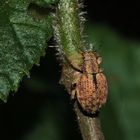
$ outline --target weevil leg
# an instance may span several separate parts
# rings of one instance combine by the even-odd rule
[[[76,95],[75,97],[75,91],[74,89],[71,93],[71,98],[72,100],[75,99]]]
[[[101,73],[105,70],[102,68],[101,68],[99,69],[99,73]]]
[[[75,98],[76,94],[75,96],[76,92],[75,94],[76,90],[76,83],[74,83],[73,85],[72,83],[71,90],[71,99],[75,99]]]
[[[102,60],[102,57],[98,57],[97,59],[97,63],[100,64],[101,64]]]

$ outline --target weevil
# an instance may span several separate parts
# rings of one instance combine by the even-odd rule
[[[78,101],[83,110],[84,111],[90,114],[93,114],[100,110],[100,109],[106,102],[107,98],[108,88],[107,81],[102,69],[100,68],[100,64],[102,61],[101,57],[95,52],[83,52],[83,63],[81,67],[81,72],[76,72],[75,77],[76,80],[75,81],[72,85],[71,96],[73,100],[76,96],[76,98]]]

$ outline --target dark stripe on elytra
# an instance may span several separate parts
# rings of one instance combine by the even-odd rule
[[[93,74],[93,83],[95,83],[95,88],[97,91],[98,86],[97,88],[97,83],[96,74]]]

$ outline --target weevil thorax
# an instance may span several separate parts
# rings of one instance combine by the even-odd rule
[[[99,73],[100,69],[99,66],[98,57],[96,53],[90,52],[84,52],[83,55],[83,61],[84,61],[82,69],[83,71],[83,73],[92,74],[94,74]]]

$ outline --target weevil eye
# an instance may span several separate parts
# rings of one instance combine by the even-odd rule
[[[76,87],[76,83],[75,83],[71,85],[71,90],[74,90]]]

